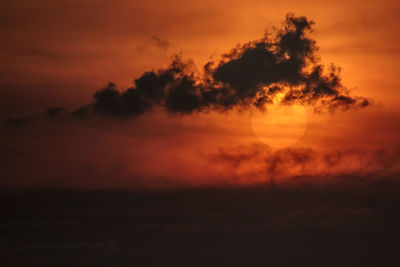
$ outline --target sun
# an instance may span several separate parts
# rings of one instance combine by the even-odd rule
[[[266,110],[254,110],[251,115],[251,123],[253,131],[256,137],[262,142],[273,148],[279,149],[295,145],[303,136],[307,127],[308,119],[306,110],[303,105],[283,105],[279,103],[281,101],[274,101],[274,104],[266,106]]]

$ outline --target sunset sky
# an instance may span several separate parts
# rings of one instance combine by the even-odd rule
[[[397,1],[310,1],[276,2],[256,1],[246,4],[240,1],[148,1],[144,2],[122,1],[40,1],[1,1],[1,88],[2,92],[0,116],[4,121],[10,118],[39,118],[19,127],[2,127],[2,168],[6,178],[2,180],[3,186],[10,187],[133,187],[143,183],[193,185],[243,182],[248,183],[266,181],[283,173],[268,173],[264,154],[285,153],[289,150],[304,154],[303,150],[313,150],[313,158],[308,162],[296,163],[282,168],[291,175],[315,175],[342,172],[397,171],[399,165],[396,158],[388,170],[375,156],[382,152],[386,158],[399,154],[399,82],[399,6]],[[62,107],[70,113],[82,106],[93,102],[93,94],[111,82],[116,84],[115,90],[123,92],[147,71],[166,69],[177,54],[183,62],[190,62],[190,72],[198,76],[204,75],[203,66],[211,60],[217,65],[222,56],[238,45],[261,39],[267,31],[273,36],[282,27],[287,14],[302,16],[315,23],[305,35],[315,41],[318,48],[314,54],[325,67],[325,73],[332,62],[340,71],[341,85],[353,96],[369,100],[369,107],[319,113],[315,111],[315,103],[285,108],[293,110],[273,112],[280,100],[257,116],[250,109],[201,110],[188,114],[176,114],[161,110],[122,120],[103,116],[85,120],[43,119],[42,112],[53,107]],[[232,164],[231,160],[214,161],[213,157],[227,153],[232,157],[249,156],[243,162]],[[337,153],[345,154],[333,167],[317,158]]]
[[[400,266],[398,259],[400,184],[400,6],[399,0],[274,1],[196,0],[113,0],[1,0],[0,5],[0,233],[0,266],[11,266],[351,266]]]

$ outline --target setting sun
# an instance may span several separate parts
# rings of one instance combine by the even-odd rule
[[[274,148],[282,148],[289,147],[297,143],[301,139],[305,132],[307,125],[307,113],[303,105],[286,105],[274,104],[268,106],[267,110],[254,110],[251,116],[251,123],[254,133],[260,141]]]

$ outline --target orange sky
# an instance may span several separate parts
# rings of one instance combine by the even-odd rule
[[[305,16],[315,21],[314,37],[320,49],[319,54],[324,64],[334,63],[342,68],[343,83],[356,95],[373,99],[374,105],[365,110],[346,112],[330,116],[314,114],[308,109],[308,128],[296,146],[324,150],[334,150],[352,147],[374,149],[399,146],[400,130],[396,123],[400,114],[399,72],[400,39],[400,5],[397,0],[374,1],[207,1],[137,1],[119,0],[110,2],[105,0],[59,1],[41,0],[20,2],[4,0],[0,3],[0,32],[3,37],[0,43],[0,85],[2,96],[0,103],[0,119],[41,111],[51,106],[57,105],[74,108],[91,101],[92,93],[112,80],[122,89],[131,85],[133,79],[145,71],[165,67],[175,53],[182,53],[184,58],[193,58],[199,70],[211,57],[215,58],[241,43],[260,38],[266,30],[278,27],[288,12]],[[211,166],[208,160],[204,161],[204,154],[217,153],[221,147],[230,149],[242,145],[260,143],[251,130],[249,114],[199,114],[181,118],[172,117],[160,118],[150,116],[149,120],[159,123],[167,121],[165,128],[153,129],[155,123],[141,121],[145,137],[130,133],[128,137],[116,130],[108,135],[103,132],[96,137],[97,142],[103,143],[101,136],[108,139],[100,150],[106,153],[111,152],[116,160],[124,158],[128,167],[123,167],[124,177],[126,173],[159,176],[167,172],[180,177],[186,176],[214,178],[227,170],[225,165]],[[86,151],[90,166],[100,164],[110,169],[104,173],[111,175],[115,164],[108,166],[101,158],[93,160],[94,151]],[[54,144],[65,142],[57,138],[49,152],[59,154],[60,159],[73,159],[73,152],[64,153],[54,150]],[[35,151],[35,160],[27,159],[25,165],[32,172],[40,173],[34,162],[41,162]],[[74,125],[69,142],[79,147],[76,135],[86,130],[76,130]],[[149,146],[135,149],[142,137]],[[108,148],[110,140],[117,139],[118,148]],[[133,162],[137,157],[144,167],[138,170]],[[81,167],[74,166],[71,174],[77,175]],[[11,174],[17,177],[26,177],[18,171]],[[133,142],[132,148],[126,149],[128,142]],[[211,168],[208,174],[203,173],[204,168]],[[41,142],[39,134],[33,142]],[[121,131],[127,131],[124,124]],[[12,165],[17,162],[9,159]],[[154,40],[159,39],[163,45]]]
[[[366,94],[388,104],[397,104],[399,97],[387,97],[395,92],[399,84],[397,79],[399,44],[399,1],[257,1],[162,1],[148,1],[144,2],[124,1],[56,1],[39,0],[20,3],[6,0],[1,3],[1,21],[0,32],[4,37],[1,43],[1,83],[6,96],[2,110],[12,110],[11,100],[31,105],[35,110],[56,102],[62,105],[77,105],[76,96],[88,101],[93,91],[111,80],[124,87],[129,86],[132,80],[144,71],[167,64],[172,54],[182,52],[185,57],[193,58],[200,68],[212,55],[217,56],[228,51],[238,43],[242,43],[261,37],[265,30],[278,25],[289,11],[315,20],[315,36],[320,47],[322,61],[328,64],[332,62],[343,68],[343,79],[349,88],[355,88],[357,93]],[[166,50],[151,46],[154,35],[166,41],[171,45]]]

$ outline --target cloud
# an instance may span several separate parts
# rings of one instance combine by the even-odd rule
[[[33,118],[32,116],[20,116],[22,117],[9,118],[4,121],[4,125],[12,126],[17,127],[17,128],[26,124],[30,122]]]
[[[151,39],[152,43],[158,47],[163,49],[166,50],[169,48],[170,44],[168,41],[157,36],[153,36]]]
[[[55,106],[47,109],[44,113],[40,114],[26,115],[19,117],[15,117],[9,118],[4,121],[4,125],[8,126],[12,126],[18,128],[33,122],[38,121],[44,119],[54,119],[62,117],[69,117],[69,115],[72,115],[76,117],[84,117],[83,110],[82,112],[83,107],[69,114],[66,108],[57,106]]]
[[[194,122],[192,117],[169,116],[160,112],[160,114],[146,114],[135,119],[135,123],[122,123],[118,120],[91,119],[85,122],[51,119],[41,120],[26,127],[22,130],[9,128],[1,132],[2,140],[8,140],[1,145],[0,165],[4,178],[0,184],[0,188],[11,189],[60,188],[94,188],[159,189],[189,187],[200,187],[212,185],[243,185],[287,181],[300,182],[305,179],[313,183],[322,183],[341,178],[369,176],[378,179],[400,172],[400,146],[394,141],[389,145],[375,143],[373,147],[365,146],[363,142],[347,137],[352,142],[345,145],[332,138],[329,146],[320,146],[310,147],[305,143],[303,147],[294,147],[276,150],[260,143],[255,137],[248,136],[246,132],[240,132],[244,125],[242,120],[234,120],[220,121],[227,116],[222,114],[213,121],[214,114],[199,114]],[[377,140],[369,131],[366,140]]]
[[[271,104],[278,93],[282,96],[282,104],[290,105],[295,103],[313,105],[317,112],[334,112],[338,110],[346,110],[354,108],[363,108],[370,105],[370,100],[362,97],[351,96],[348,89],[343,86],[340,77],[340,69],[332,65],[327,70],[319,62],[317,42],[309,36],[313,26],[314,22],[304,17],[298,17],[288,14],[281,28],[273,34],[266,34],[263,38],[240,45],[221,57],[219,61],[211,61],[204,65],[202,73],[195,71],[194,63],[190,60],[185,61],[180,56],[176,56],[169,67],[151,71],[144,73],[134,81],[134,86],[122,91],[118,90],[115,84],[111,83],[94,93],[92,103],[83,106],[70,113],[75,117],[84,118],[91,115],[96,115],[120,118],[127,118],[141,115],[157,108],[161,108],[171,113],[184,114],[209,110],[226,110],[238,107],[245,108],[265,108],[265,105]],[[6,124],[20,125],[27,122],[30,118],[6,120]],[[156,36],[151,39],[160,47],[167,48],[169,43]],[[53,109],[53,115],[59,115],[57,111]]]
[[[49,108],[46,112],[48,116],[53,118],[59,116],[67,111],[66,110],[66,109],[62,107],[51,107],[53,108]]]
[[[318,61],[316,42],[307,35],[312,29],[313,22],[304,17],[298,17],[288,14],[281,30],[277,31],[274,37],[267,35],[263,38],[237,47],[227,54],[218,62],[208,62],[204,67],[204,76],[190,71],[192,62],[184,62],[178,55],[168,68],[146,73],[134,81],[136,86],[120,93],[113,84],[97,92],[94,96],[94,113],[116,117],[126,117],[142,114],[156,106],[161,106],[169,112],[182,114],[201,111],[207,109],[228,109],[239,106],[246,107],[253,105],[257,107],[262,107],[266,104],[271,103],[277,92],[284,93],[283,104],[289,104],[298,103],[315,105],[318,111],[327,108],[331,113],[339,109],[362,108],[370,104],[369,100],[359,97],[353,97],[348,94],[340,79],[340,69],[332,65],[327,73]]]
[[[342,177],[354,175],[358,177],[375,174],[378,178],[383,175],[391,175],[400,171],[400,148],[396,147],[383,149],[364,149],[352,148],[324,151],[311,148],[287,148],[279,150],[273,150],[264,145],[252,145],[250,146],[239,146],[228,148],[220,148],[218,152],[210,154],[209,160],[215,164],[223,164],[228,165],[230,169],[244,177],[258,176],[262,180],[267,181],[275,179],[292,179],[296,177],[303,177],[307,176],[334,177],[338,176]]]

